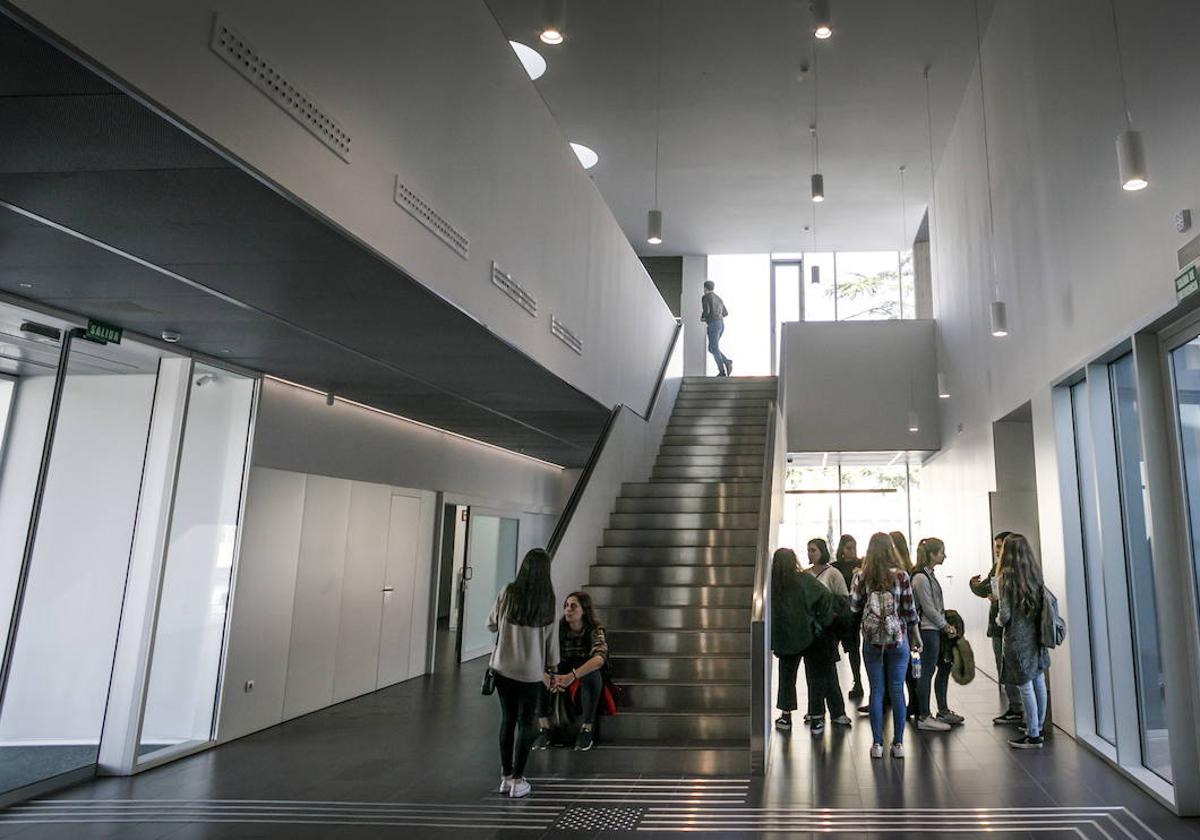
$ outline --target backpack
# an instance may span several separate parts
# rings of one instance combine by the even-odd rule
[[[1057,599],[1049,589],[1043,585],[1041,611],[1038,631],[1040,645],[1048,649],[1058,647],[1066,640],[1066,625],[1059,612]]]
[[[881,647],[899,645],[904,638],[905,628],[899,617],[894,594],[890,591],[876,592],[869,593],[863,614],[862,627],[862,637],[866,643]]]

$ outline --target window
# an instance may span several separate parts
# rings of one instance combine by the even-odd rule
[[[835,550],[841,534],[848,533],[856,538],[860,554],[864,552],[870,535],[878,531],[903,530],[912,546],[921,529],[919,507],[915,502],[919,485],[920,467],[901,465],[851,465],[819,467],[789,466],[785,486],[786,495],[784,523],[780,535],[781,544],[790,544],[799,551],[811,539],[818,537],[826,539],[831,551]]]
[[[1196,579],[1200,582],[1200,338],[1195,338],[1170,352],[1170,361],[1172,376],[1173,397],[1181,449],[1181,457],[1185,491],[1192,562],[1196,570]]]
[[[879,320],[900,319],[902,311],[899,256],[896,251],[884,252],[840,252],[835,255],[837,314],[839,320]]]

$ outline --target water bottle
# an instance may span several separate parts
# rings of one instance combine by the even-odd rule
[[[913,652],[911,656],[911,674],[914,679],[921,679],[921,656],[919,652]]]

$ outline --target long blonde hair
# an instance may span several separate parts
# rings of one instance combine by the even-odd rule
[[[920,540],[917,547],[916,554],[916,559],[913,571],[924,571],[930,566],[933,555],[938,553],[944,551],[944,543],[941,539],[934,537],[928,537]]]
[[[892,588],[895,570],[903,568],[891,536],[882,532],[877,532],[871,536],[862,566],[862,581],[865,592],[888,591]]]
[[[910,551],[907,540],[902,531],[891,531],[888,536],[892,539],[897,555],[900,560],[898,568],[910,574],[913,570]]]

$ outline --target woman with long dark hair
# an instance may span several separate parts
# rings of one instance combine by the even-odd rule
[[[808,722],[813,735],[823,734],[825,724],[825,709],[828,704],[835,723],[849,726],[849,720],[838,706],[841,701],[840,690],[830,688],[830,674],[836,680],[836,650],[830,655],[832,637],[828,630],[833,621],[833,596],[814,576],[804,573],[800,568],[795,552],[789,548],[778,548],[773,556],[771,574],[771,648],[779,660],[779,681],[776,706],[782,713],[774,724],[781,730],[791,730],[791,712],[797,708],[796,681],[801,657],[805,659],[808,688]]]
[[[1043,731],[1047,708],[1045,671],[1050,665],[1049,651],[1041,644],[1040,623],[1042,615],[1044,582],[1040,563],[1024,535],[1013,533],[1006,539],[1000,561],[998,575],[998,625],[1003,628],[1003,641],[1001,682],[1017,686],[1024,708],[1025,736],[1009,739],[1010,746],[1018,749],[1039,748],[1043,745]]]
[[[989,600],[988,624],[986,634],[992,645],[997,677],[999,681],[1002,672],[1003,630],[997,623],[999,606],[996,591],[999,566],[1005,543],[1011,532],[1002,531],[995,534],[993,541],[993,564],[987,576],[976,575],[971,578],[968,585],[973,594]],[[1020,693],[1015,685],[1004,684],[1001,680],[1002,691],[1005,695],[1007,704],[1004,712],[993,718],[994,725],[1015,725],[1023,721],[1023,714]]]
[[[853,679],[853,684],[848,694],[849,699],[857,699],[863,696],[861,681],[861,647],[860,616],[852,614],[846,626],[841,642],[849,661]],[[847,593],[855,572],[861,567],[862,561],[857,555],[857,543],[853,536],[844,533],[840,538],[832,566],[840,572],[845,582]]]
[[[550,557],[544,549],[535,548],[526,553],[515,580],[501,591],[488,618],[487,628],[499,635],[489,663],[502,711],[499,741],[502,775],[499,792],[518,799],[531,794],[531,786],[524,776],[525,765],[536,734],[534,720],[540,689],[550,689],[553,684],[548,672],[551,665],[559,660],[558,635],[555,625],[555,599],[550,572]]]
[[[563,604],[563,615],[558,624],[558,639],[561,658],[556,667],[552,686],[558,691],[572,692],[571,685],[578,683],[582,721],[575,745],[576,750],[589,751],[594,743],[594,723],[604,688],[604,680],[601,670],[608,661],[609,652],[605,628],[598,622],[590,595],[581,591],[569,593]],[[546,750],[551,743],[550,707],[553,697],[548,689],[540,692],[539,715],[539,734],[533,745],[534,750]]]
[[[854,575],[851,588],[851,610],[862,614],[863,657],[870,686],[869,708],[873,739],[870,755],[873,759],[883,757],[883,710],[885,693],[889,694],[892,701],[893,721],[892,758],[904,758],[903,740],[906,714],[903,682],[913,650],[920,652],[921,643],[917,625],[918,620],[909,576],[902,568],[892,538],[887,534],[878,531],[871,538],[862,568]]]

